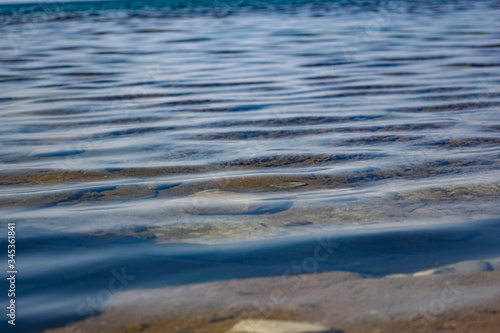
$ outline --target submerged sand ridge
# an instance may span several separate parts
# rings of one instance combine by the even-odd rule
[[[378,155],[363,154],[353,155],[295,155],[253,159],[249,160],[238,160],[216,165],[136,168],[108,168],[101,170],[81,170],[61,169],[4,171],[0,182],[1,186],[32,186],[99,181],[157,178],[171,176],[196,175],[207,175],[221,187],[226,185],[228,189],[247,191],[269,190],[274,181],[278,183],[275,187],[280,189],[279,180],[287,176],[275,177],[265,175],[273,167],[277,173],[291,174],[290,178],[299,181],[301,176],[307,180],[306,184],[317,187],[322,185],[339,186],[346,186],[363,185],[382,180],[399,179],[412,179],[433,176],[441,176],[484,171],[499,170],[498,158],[494,156],[482,160],[462,159],[438,160],[414,163],[410,164],[403,160],[400,166],[368,167],[366,163],[356,165],[352,162],[375,159]],[[335,170],[337,165],[341,166],[340,170],[344,170],[350,163],[355,171],[345,172],[341,175],[331,174],[331,170]],[[249,175],[246,179],[232,176],[238,171],[242,175]],[[260,177],[252,177],[252,171],[265,173]],[[300,169],[309,166],[313,169]],[[412,159],[410,151],[408,161]],[[250,170],[246,174],[240,171]]]

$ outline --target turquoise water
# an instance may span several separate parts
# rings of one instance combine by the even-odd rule
[[[500,18],[498,3],[487,1],[385,1],[220,1],[127,1],[18,4],[0,6],[1,47],[0,52],[0,210],[4,234],[8,223],[16,222],[19,233],[19,331],[62,326],[90,315],[77,310],[79,304],[102,288],[114,270],[126,269],[139,278],[130,288],[136,288],[280,274],[285,266],[301,261],[320,235],[349,240],[342,255],[318,267],[318,271],[345,270],[375,274],[410,272],[442,264],[499,255],[493,238],[498,232],[500,71]],[[384,271],[375,269],[390,258],[394,259]]]

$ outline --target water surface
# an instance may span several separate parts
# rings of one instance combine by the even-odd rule
[[[247,254],[261,247],[263,241],[287,240],[289,249],[300,243],[295,236],[321,232],[337,236],[342,228],[377,223],[381,230],[393,225],[411,233],[417,225],[466,224],[473,229],[476,221],[498,218],[499,183],[500,27],[498,3],[487,1],[441,2],[271,1],[190,2],[186,1],[121,1],[0,5],[2,44],[0,51],[0,155],[1,175],[0,202],[3,225],[10,221],[27,230],[26,240],[37,239],[19,257],[20,280],[24,261],[26,279],[35,286],[38,275],[58,276],[58,283],[78,289],[93,257],[100,263],[91,273],[106,281],[110,271],[138,255],[145,267],[156,267],[158,259],[170,255],[173,248],[156,243],[227,243],[236,248],[243,242],[239,251]],[[49,326],[75,316],[74,306],[82,296],[75,292],[33,289],[31,284],[20,297],[27,305],[18,314],[32,329],[42,319]],[[266,257],[257,271],[249,270],[247,276],[267,275],[282,258]],[[205,280],[233,277],[236,271],[206,263],[211,270]],[[497,254],[492,242],[471,251],[472,259]],[[422,261],[404,269],[403,261],[395,261],[389,271],[420,269],[433,263]],[[341,261],[321,269],[364,271]],[[386,259],[377,244],[387,241],[374,238],[372,251]],[[155,271],[164,281],[173,281],[172,272]],[[195,255],[203,253],[202,246],[184,245]],[[189,274],[202,274],[201,267],[187,265]],[[404,237],[400,235],[390,248],[397,252]],[[82,250],[89,241],[100,254]],[[347,259],[366,258],[364,253],[352,252]],[[425,251],[448,251],[433,248],[431,240]],[[36,261],[51,263],[44,268],[34,265]],[[357,237],[370,237],[359,227]],[[107,242],[108,236],[115,240],[111,250]],[[301,259],[299,252],[285,260]],[[73,255],[58,256],[63,249]]]

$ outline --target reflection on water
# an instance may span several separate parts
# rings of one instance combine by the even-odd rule
[[[339,1],[288,3],[249,1],[193,3],[181,0],[166,2],[146,1],[0,6],[2,45],[0,49],[0,155],[1,175],[0,202],[3,219],[23,226],[90,235],[154,239],[158,242],[228,243],[317,231],[326,225],[347,225],[380,222],[464,222],[499,216],[497,203],[500,186],[499,138],[500,75],[498,6],[491,2],[440,3],[424,1],[409,3]],[[71,270],[68,257],[57,270]],[[59,295],[56,301],[64,303],[67,296]],[[43,240],[53,243],[49,233]]]
[[[21,323],[24,328],[61,326],[98,312],[107,301],[93,307],[88,301],[106,287],[111,278],[120,276],[125,290],[178,286],[196,283],[255,277],[275,276],[280,277],[292,267],[299,267],[299,271],[288,274],[337,271],[349,271],[378,277],[391,274],[410,273],[415,271],[472,259],[483,259],[500,256],[500,250],[497,245],[500,234],[499,220],[478,221],[473,225],[413,226],[409,228],[394,228],[381,231],[378,227],[332,230],[326,229],[314,232],[308,235],[269,241],[246,242],[217,245],[185,244],[170,244],[152,245],[152,239],[139,240],[131,237],[104,236],[99,238],[21,227],[18,232],[24,236],[19,239],[24,247],[20,255],[26,258],[21,267],[23,274],[23,285],[19,288],[25,316],[30,319]],[[317,251],[319,245],[322,254],[331,253],[326,260],[322,260],[311,270],[303,262]],[[40,303],[49,294],[53,299],[41,308]],[[54,272],[66,272],[55,279]]]

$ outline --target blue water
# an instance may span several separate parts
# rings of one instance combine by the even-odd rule
[[[342,244],[336,257],[318,267],[318,271],[344,270],[379,275],[416,271],[463,260],[498,257],[498,201],[500,185],[500,107],[499,5],[490,1],[175,1],[108,1],[1,5],[0,10],[0,194],[1,234],[6,235],[6,224],[16,222],[18,233],[18,331],[39,331],[82,320],[93,313],[78,308],[87,297],[94,295],[122,268],[135,277],[132,289],[250,277],[277,275],[312,252],[321,236]],[[1,236],[0,248],[6,248],[6,237]]]

